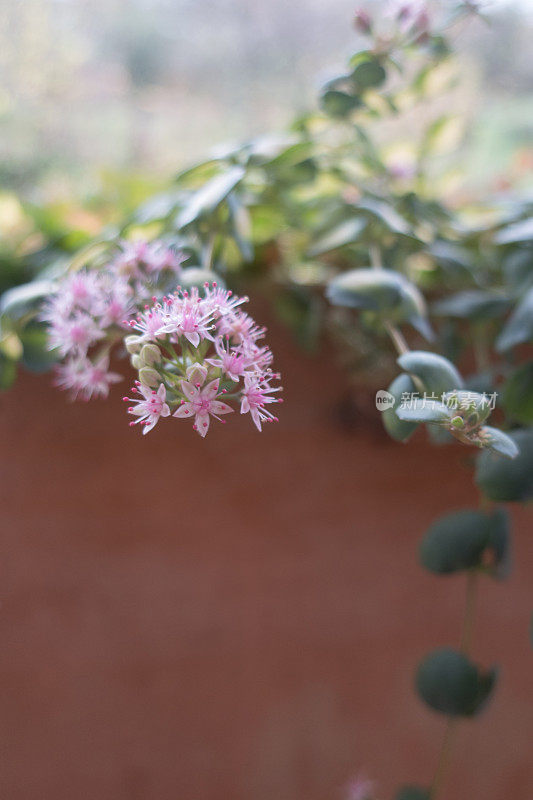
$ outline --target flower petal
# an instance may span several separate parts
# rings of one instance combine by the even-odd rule
[[[200,340],[200,335],[196,332],[183,332],[185,337],[195,348],[199,346]]]
[[[185,380],[180,380],[180,386],[181,390],[185,396],[192,400],[199,394],[199,390],[195,386],[189,382]]]
[[[215,414],[220,415],[231,413],[235,410],[225,403],[220,401],[215,400],[211,402],[210,412]]]
[[[218,393],[219,384],[221,379],[217,379],[213,380],[204,387],[201,394],[208,399],[214,399]]]
[[[204,438],[209,428],[210,420],[209,414],[197,414],[195,420],[196,427],[199,434]]]
[[[148,424],[144,426],[143,427],[143,435],[145,435],[154,428],[157,423],[158,419],[157,415],[156,417],[152,417]]]
[[[172,416],[179,418],[192,418],[193,414],[192,404],[185,402],[179,406]]]

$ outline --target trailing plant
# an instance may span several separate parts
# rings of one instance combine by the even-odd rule
[[[446,190],[446,168],[440,155],[462,120],[440,112],[422,124],[414,112],[433,96],[436,85],[449,90],[461,79],[448,31],[479,11],[473,1],[439,4],[402,3],[385,18],[357,12],[354,22],[358,37],[366,37],[343,70],[322,85],[318,110],[297,118],[286,132],[229,148],[178,174],[167,190],[142,205],[122,224],[76,254],[66,271],[51,263],[42,279],[4,294],[2,305],[3,367],[12,376],[19,353],[39,367],[52,358],[64,361],[57,369],[61,384],[83,398],[106,393],[116,377],[109,369],[110,350],[129,356],[138,376],[130,411],[149,431],[161,416],[195,417],[197,431],[206,433],[210,418],[231,411],[230,396],[257,424],[273,417],[265,406],[275,401],[270,351],[260,341],[263,334],[224,285],[258,287],[267,291],[304,346],[313,349],[324,333],[332,336],[350,369],[371,375],[377,397],[385,429],[394,440],[403,442],[425,430],[435,446],[452,442],[476,454],[473,479],[480,492],[477,508],[455,509],[433,523],[422,539],[419,556],[423,567],[438,576],[462,573],[465,579],[465,618],[458,648],[438,648],[424,658],[416,673],[416,688],[424,703],[447,718],[443,749],[432,779],[400,790],[396,800],[435,800],[441,793],[458,719],[479,715],[495,690],[497,669],[478,665],[472,656],[475,602],[483,580],[504,580],[509,566],[509,516],[504,504],[528,502],[533,496],[533,203],[508,196],[456,205]],[[394,145],[405,117],[402,156]],[[33,352],[25,342],[29,331],[36,338]]]

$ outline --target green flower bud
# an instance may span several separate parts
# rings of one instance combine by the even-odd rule
[[[152,366],[155,364],[160,363],[162,357],[159,348],[154,344],[145,344],[142,348],[140,353],[140,357],[144,364],[148,366]]]
[[[488,417],[491,412],[491,408],[488,396],[477,393],[464,390],[457,390],[443,395],[443,402],[450,410],[454,412],[454,416],[451,422],[455,428],[464,428],[470,431],[477,429]],[[461,419],[463,423],[462,426],[457,420]]]
[[[159,374],[156,370],[151,367],[143,366],[139,371],[139,379],[141,383],[152,388],[158,387],[161,382],[161,378]]]
[[[136,354],[135,354],[131,356],[130,361],[132,366],[137,370],[141,369],[145,365],[140,356]]]
[[[130,354],[134,354],[138,353],[141,349],[142,345],[142,340],[140,336],[136,335],[130,335],[124,338],[124,342],[127,350]]]

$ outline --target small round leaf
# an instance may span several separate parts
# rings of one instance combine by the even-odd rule
[[[375,59],[362,62],[355,68],[352,74],[352,78],[360,89],[363,90],[380,86],[386,79],[386,72],[382,65]]]
[[[483,674],[461,653],[449,648],[443,648],[433,652],[424,659],[417,670],[416,687],[422,699],[434,710],[452,716],[473,716],[484,706],[492,690],[496,677],[494,669]]]
[[[418,422],[407,422],[400,419],[395,411],[400,405],[403,393],[407,393],[411,394],[416,392],[416,387],[409,375],[401,374],[392,382],[388,389],[388,393],[394,398],[394,405],[386,409],[382,414],[382,418],[383,424],[388,434],[396,441],[407,441],[414,432],[418,426]]]
[[[406,371],[419,377],[425,385],[427,391],[439,396],[447,392],[463,388],[463,380],[454,365],[444,357],[428,351],[412,351],[402,355],[398,359],[398,364]]]
[[[437,520],[427,531],[420,545],[420,561],[426,569],[437,574],[449,574],[457,571],[469,569],[480,565],[484,550],[488,546],[491,527],[491,518],[476,510],[462,510],[445,516]]]
[[[323,109],[328,115],[341,118],[347,116],[353,111],[361,105],[361,101],[359,97],[339,90],[328,90],[321,96],[321,105]]]
[[[508,379],[504,387],[502,401],[506,412],[513,418],[519,422],[526,424],[533,423],[533,361],[521,366],[512,373]]]
[[[525,502],[533,497],[533,428],[511,431],[508,435],[520,451],[514,460],[503,459],[488,450],[484,451],[478,456],[476,468],[475,482],[489,499],[498,502]]]

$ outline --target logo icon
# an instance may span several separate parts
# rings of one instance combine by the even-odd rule
[[[378,411],[383,412],[388,409],[393,407],[395,403],[395,399],[393,395],[387,391],[383,390],[378,390],[376,394],[375,401],[376,407]]]

